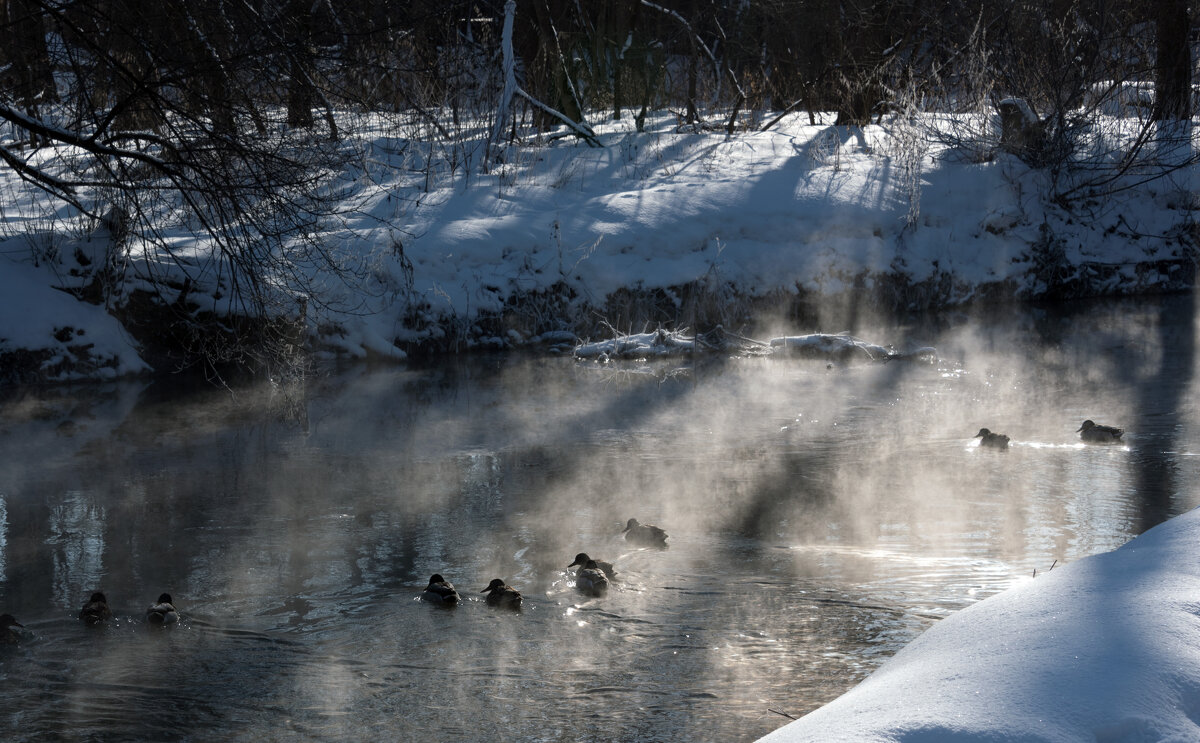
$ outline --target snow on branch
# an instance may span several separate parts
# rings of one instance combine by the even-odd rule
[[[52,196],[69,204],[82,212],[86,213],[84,206],[75,196],[74,184],[64,181],[49,174],[40,169],[29,164],[15,155],[6,148],[0,144],[0,161],[7,163],[20,178]]]
[[[77,147],[92,154],[138,161],[152,166],[165,173],[172,171],[168,163],[160,158],[142,151],[116,147],[105,143],[121,140],[137,140],[148,141],[166,147],[170,146],[164,139],[148,132],[123,132],[108,135],[103,142],[98,139],[98,135],[86,136],[27,115],[4,105],[0,105],[0,118],[5,120],[27,131],[57,142]]]
[[[588,126],[574,121],[565,115],[541,102],[526,92],[519,86],[515,86],[514,92],[524,98],[533,105],[539,108],[546,113],[558,119],[568,126],[577,136],[585,140],[590,146],[599,148],[603,146]]]
[[[603,359],[618,358],[627,359],[657,357],[666,357],[693,354],[697,349],[697,339],[680,332],[660,329],[652,332],[619,336],[608,340],[582,344],[575,349],[574,355],[578,358],[592,358]]]

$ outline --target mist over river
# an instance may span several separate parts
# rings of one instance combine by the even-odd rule
[[[1151,526],[1198,504],[1194,296],[986,312],[855,332],[874,343],[936,347],[940,361],[849,365],[782,357],[607,363],[514,355],[478,357],[413,368],[354,366],[311,374],[304,384],[225,389],[154,382],[6,390],[0,407],[0,606],[26,625],[23,643],[0,647],[0,735],[6,740],[293,740],[750,741],[797,717],[840,695],[938,619],[1057,565],[1119,546]],[[580,595],[567,568],[579,551],[616,564],[618,579],[601,599]],[[631,516],[669,531],[669,550],[640,549],[620,537]],[[493,610],[479,592],[497,576],[524,593],[521,612]],[[1084,446],[1075,431],[1086,418],[1127,429],[1122,445]],[[173,594],[183,620],[169,629],[147,627],[144,610],[163,590]],[[453,610],[417,598],[434,572],[453,582],[466,600]],[[102,627],[85,628],[75,615],[94,590],[105,591],[116,617]],[[972,437],[983,426],[1012,437],[1009,451],[980,450]]]

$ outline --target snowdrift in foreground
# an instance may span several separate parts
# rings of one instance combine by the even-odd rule
[[[1200,741],[1200,560],[1195,559],[1200,541],[1200,508],[1160,525],[1113,552],[1096,555],[1046,573],[970,607],[933,626],[855,688],[829,704],[759,740],[763,743],[899,742],[986,741],[1043,742]]]

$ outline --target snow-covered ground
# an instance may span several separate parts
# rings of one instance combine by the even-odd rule
[[[604,148],[590,148],[568,137],[510,149],[505,163],[486,172],[463,166],[453,172],[412,165],[412,147],[402,146],[383,123],[360,130],[361,155],[333,185],[345,200],[342,221],[327,225],[323,245],[357,282],[319,275],[306,289],[321,293],[309,302],[309,325],[324,346],[342,353],[402,356],[395,343],[420,342],[458,328],[464,344],[517,345],[535,340],[512,330],[499,337],[471,336],[471,324],[482,315],[501,312],[512,298],[558,286],[569,288],[570,302],[599,307],[619,289],[669,289],[692,282],[745,297],[797,294],[836,297],[856,283],[869,289],[881,276],[898,276],[911,283],[929,282],[943,301],[966,302],[986,287],[1004,284],[1015,295],[1035,296],[1057,272],[1083,271],[1100,292],[1147,289],[1172,278],[1147,266],[1169,271],[1188,256],[1180,237],[1191,223],[1198,189],[1195,167],[1096,199],[1079,199],[1070,211],[1046,205],[1047,175],[1004,153],[977,156],[996,147],[982,132],[978,150],[949,146],[898,119],[860,129],[808,123],[806,115],[793,115],[765,133],[679,132],[667,116],[638,134],[627,120],[596,127]],[[0,252],[4,280],[58,287],[78,285],[78,254],[102,260],[105,234],[86,224],[71,225],[70,209],[50,203],[5,169],[0,171],[3,206]],[[82,329],[101,357],[115,360],[114,370],[139,369],[136,351],[100,305],[70,308],[70,302],[38,302],[35,323],[0,326],[0,353],[18,347],[66,351],[54,328]],[[206,242],[165,223],[162,231],[184,261],[135,257],[164,271],[193,271],[190,300],[219,311],[229,292],[205,283],[221,272],[203,269]],[[0,293],[0,315],[20,324],[31,309],[28,292]],[[779,328],[785,334],[856,330],[842,327]],[[280,279],[281,306],[295,309],[289,295],[302,291]],[[1047,234],[1055,239],[1048,253],[1035,254]]]
[[[1200,512],[1198,508],[1157,526],[1118,549],[1057,568],[971,606],[934,625],[856,687],[834,701],[760,739],[764,743],[928,743],[971,742],[1084,743],[1186,742],[1200,740],[1200,560]]]

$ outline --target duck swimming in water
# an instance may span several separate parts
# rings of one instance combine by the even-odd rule
[[[654,525],[642,524],[635,518],[630,518],[624,530],[626,540],[636,545],[661,549],[665,549],[668,536],[664,530]]]
[[[981,428],[979,432],[974,438],[980,438],[979,446],[1004,450],[1008,448],[1010,438],[1006,435],[992,432],[986,428]]]
[[[81,609],[79,615],[79,619],[83,620],[87,625],[92,626],[99,624],[106,620],[111,619],[113,615],[108,605],[105,594],[101,592],[94,592]]]
[[[576,589],[585,594],[597,597],[605,594],[609,586],[609,582],[603,571],[595,560],[588,560],[576,575]]]
[[[519,591],[506,584],[503,579],[497,578],[491,581],[487,587],[480,593],[487,593],[486,602],[491,606],[516,609],[520,609],[522,602],[522,596]]]
[[[16,644],[22,639],[22,635],[15,628],[24,628],[13,615],[6,613],[0,615],[0,644]]]
[[[147,620],[150,624],[165,625],[172,624],[178,621],[179,617],[171,596],[169,593],[162,593],[158,598],[155,604],[150,606],[147,611]]]
[[[430,579],[429,584],[425,589],[421,596],[423,600],[445,606],[454,606],[459,602],[460,596],[451,583],[447,581],[439,574],[433,574]]]
[[[594,562],[599,569],[603,571],[607,579],[611,581],[615,580],[616,572],[612,563],[599,560],[592,560],[588,554],[580,552],[576,555],[574,561],[567,568],[579,566],[577,573],[583,570],[589,561]]]
[[[1080,435],[1081,440],[1087,443],[1115,443],[1119,441],[1124,432],[1123,429],[1111,426],[1096,424],[1090,419],[1084,421],[1081,426],[1077,431]]]

